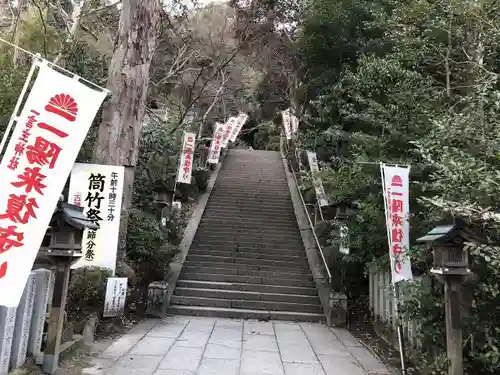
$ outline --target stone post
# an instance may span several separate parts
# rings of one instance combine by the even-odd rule
[[[460,295],[463,282],[463,278],[459,277],[450,277],[444,282],[445,292],[445,305],[446,327],[447,351],[448,358],[450,362],[449,375],[464,375],[463,362],[463,349],[461,315]]]
[[[8,308],[0,305],[0,375],[7,375],[8,373],[10,361],[10,356],[14,331],[16,317],[16,313],[17,307],[12,307]]]
[[[58,367],[61,339],[64,322],[64,319],[66,300],[68,290],[70,271],[70,266],[71,262],[67,259],[60,259],[56,264],[54,288],[47,337],[47,342],[44,354],[43,365],[43,372],[47,374],[54,374]]]
[[[44,329],[47,313],[47,306],[49,298],[49,290],[51,286],[51,280],[53,276],[52,272],[47,269],[38,269],[34,271],[36,280],[35,297],[31,322],[31,326],[28,344],[28,354],[32,355],[38,365],[43,364],[43,354],[41,351]]]
[[[10,364],[12,370],[20,367],[26,362],[27,350],[31,321],[35,291],[35,273],[31,272],[28,278],[24,291],[17,309],[15,325],[10,358]]]

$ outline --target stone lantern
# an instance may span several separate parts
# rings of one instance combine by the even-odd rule
[[[461,296],[463,292],[463,285],[472,274],[469,265],[468,253],[465,247],[465,242],[480,243],[486,243],[485,237],[478,231],[473,230],[464,220],[457,218],[453,224],[437,226],[416,242],[427,243],[433,254],[433,267],[431,271],[440,283],[444,283],[445,293],[445,304],[447,347],[447,353],[449,361],[449,375],[463,375],[463,351],[461,323],[462,319]]]
[[[327,220],[335,220],[339,228],[339,232],[340,244],[339,251],[343,254],[349,254],[349,250],[348,227],[347,223],[349,218],[355,215],[358,206],[356,202],[354,202],[349,199],[342,199],[328,206],[323,208],[323,217]]]
[[[154,197],[153,203],[160,206],[168,206],[171,204],[173,195],[173,189],[169,189],[167,186],[162,183],[158,183],[153,189],[153,199]]]
[[[73,263],[80,259],[83,254],[82,247],[83,231],[87,228],[95,230],[99,227],[87,219],[83,212],[83,208],[64,202],[61,198],[56,207],[49,225],[48,233],[50,236],[50,242],[48,247],[41,248],[38,254],[38,257],[47,259],[55,269],[55,275],[53,296],[47,335],[47,342],[44,355],[43,372],[49,374],[54,374],[58,366],[60,351],[61,338],[63,327],[66,301],[68,289],[70,273],[70,268]]]

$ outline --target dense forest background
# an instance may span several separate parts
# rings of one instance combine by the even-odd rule
[[[460,216],[482,231],[492,244],[498,243],[499,206],[497,200],[500,172],[500,95],[498,77],[500,70],[500,4],[493,0],[308,0],[300,3],[290,0],[233,0],[228,3],[213,3],[203,7],[174,2],[162,6],[154,35],[156,44],[149,71],[147,98],[142,104],[145,116],[140,125],[140,139],[127,238],[127,260],[143,284],[162,275],[148,276],[148,264],[165,263],[164,273],[179,241],[179,229],[188,212],[166,234],[157,229],[158,214],[151,192],[157,184],[167,184],[175,170],[182,130],[192,129],[202,137],[211,137],[214,123],[243,110],[251,115],[243,130],[240,147],[278,150],[281,124],[280,111],[292,106],[300,119],[298,147],[317,150],[324,186],[332,202],[347,198],[360,203],[356,215],[350,219],[351,254],[341,260],[348,269],[347,292],[360,310],[366,305],[368,267],[388,268],[388,253],[378,161],[411,165],[411,243],[439,222]],[[124,13],[120,2],[108,4],[95,0],[83,0],[79,2],[25,0],[15,5],[2,2],[2,37],[57,63],[87,79],[105,86],[111,72],[120,18]],[[464,342],[467,374],[500,374],[500,250],[493,246],[470,246],[475,280],[470,283],[464,305],[466,310]],[[414,365],[424,374],[445,374],[443,298],[439,284],[429,285],[432,257],[423,247],[410,248],[414,272],[428,281],[414,284],[403,313],[419,322],[421,349],[411,353]],[[29,68],[30,57],[3,44],[0,49],[0,128],[5,129]],[[97,118],[78,160],[91,161],[102,120]],[[197,189],[186,193],[185,202],[195,204]],[[335,241],[335,230],[328,235]]]

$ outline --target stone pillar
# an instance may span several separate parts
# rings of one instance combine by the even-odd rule
[[[0,375],[7,375],[8,373],[10,361],[10,356],[14,331],[16,316],[17,307],[12,307],[8,308],[0,305]]]
[[[47,307],[49,296],[49,291],[53,275],[51,271],[46,269],[38,269],[34,271],[35,275],[35,285],[36,283],[35,295],[31,325],[28,346],[28,354],[32,355],[38,365],[43,364],[43,354],[41,351],[41,347],[43,338],[45,321],[47,314]]]
[[[459,277],[450,277],[446,280],[445,287],[445,310],[446,322],[447,344],[447,353],[450,363],[448,375],[464,375],[463,362],[463,352],[462,329],[460,297],[463,279]]]
[[[148,292],[147,307],[146,314],[152,316],[163,318],[167,315],[168,301],[168,289],[169,283],[162,281],[157,281],[149,284],[148,288]]]
[[[28,278],[24,291],[17,309],[14,333],[10,358],[11,369],[15,369],[21,367],[26,361],[28,341],[31,323],[35,290],[35,273],[31,272]]]
[[[50,317],[47,335],[47,343],[44,354],[43,365],[43,372],[47,374],[54,374],[58,367],[61,339],[63,329],[66,300],[68,289],[70,270],[70,259],[62,259],[58,261],[56,268],[54,287]]]

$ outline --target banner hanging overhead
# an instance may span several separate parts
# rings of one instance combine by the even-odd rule
[[[195,145],[196,133],[191,133],[185,132],[184,137],[179,166],[177,177],[177,183],[191,184],[193,162]]]
[[[48,67],[46,61],[34,63],[39,67],[38,74],[18,119],[0,166],[0,305],[15,307],[19,302],[32,267],[64,185],[96,113],[108,93],[94,90],[78,81],[77,77],[68,77]]]
[[[227,148],[229,141],[231,140],[231,136],[236,125],[237,118],[235,117],[230,117],[224,125],[224,131],[222,143],[222,148]]]
[[[232,133],[230,139],[231,142],[234,142],[238,136],[241,131],[242,128],[246,122],[248,118],[248,115],[244,113],[240,113],[236,118],[235,125],[233,128]]]
[[[381,164],[381,171],[384,200],[391,267],[392,281],[394,284],[400,281],[412,279],[411,263],[408,255],[409,241],[409,233],[410,229],[409,224],[409,167],[397,167]]]
[[[217,122],[215,126],[215,130],[213,136],[207,160],[208,163],[213,164],[217,164],[219,161],[222,145],[222,141],[224,133],[224,124],[219,123]]]
[[[313,175],[313,183],[315,190],[319,206],[321,207],[328,206],[329,202],[323,186],[321,178],[318,175],[320,171],[317,161],[317,157],[316,152],[307,151],[307,155],[310,168]]]
[[[292,136],[291,119],[290,113],[290,109],[288,109],[281,112],[282,116],[283,124],[287,140],[291,140]]]
[[[96,266],[111,269],[114,274],[115,270],[123,189],[124,173],[124,166],[119,166],[75,163],[71,172],[68,202],[84,208],[84,212],[88,219],[99,226],[98,230],[84,229],[82,244],[83,257],[71,267],[75,269],[83,266]]]

